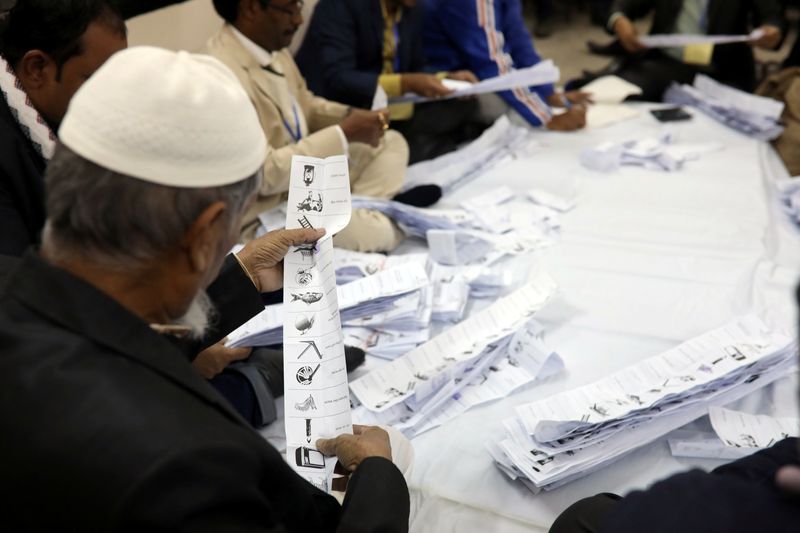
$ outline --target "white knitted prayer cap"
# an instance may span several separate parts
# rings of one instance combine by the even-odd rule
[[[263,166],[266,156],[267,142],[254,107],[233,73],[219,61],[209,56],[169,51],[153,47],[133,47],[115,54],[83,85],[73,98],[59,130],[60,141],[79,155],[105,168],[150,182],[173,187],[201,188],[228,185],[242,180],[256,173]]]

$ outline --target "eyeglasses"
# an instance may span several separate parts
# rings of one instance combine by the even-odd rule
[[[267,4],[267,8],[271,8],[282,13],[292,16],[295,16],[301,13],[302,9],[304,6],[304,0],[294,0],[282,6],[278,6],[271,3]]]

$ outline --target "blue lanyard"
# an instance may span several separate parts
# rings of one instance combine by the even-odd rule
[[[295,126],[295,130],[293,130],[282,113],[280,113],[283,123],[286,129],[290,135],[293,139],[295,143],[299,142],[302,138],[302,133],[298,114],[297,107],[295,102],[293,102],[292,107],[294,116]]]
[[[400,72],[400,39],[398,25],[396,22],[393,27],[395,50],[393,62],[393,67],[395,75]]]

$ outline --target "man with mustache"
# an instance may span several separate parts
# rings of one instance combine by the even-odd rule
[[[259,223],[257,214],[286,201],[292,155],[323,157],[349,154],[351,186],[354,194],[378,198],[391,198],[400,191],[408,161],[408,146],[400,134],[388,128],[389,117],[386,111],[369,111],[350,108],[342,104],[320,98],[309,91],[287,47],[303,21],[301,0],[214,0],[214,7],[227,22],[208,43],[208,51],[228,66],[239,79],[256,108],[271,148],[264,169],[264,179],[257,202],[244,219],[244,237],[251,237]],[[338,246],[359,251],[392,251],[405,237],[393,220],[375,211],[355,209],[349,226],[335,238]]]

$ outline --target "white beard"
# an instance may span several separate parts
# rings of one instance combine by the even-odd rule
[[[200,291],[192,301],[186,313],[175,321],[174,325],[185,327],[189,329],[189,338],[193,340],[199,340],[203,338],[213,320],[216,318],[216,310],[211,300],[206,291]]]

